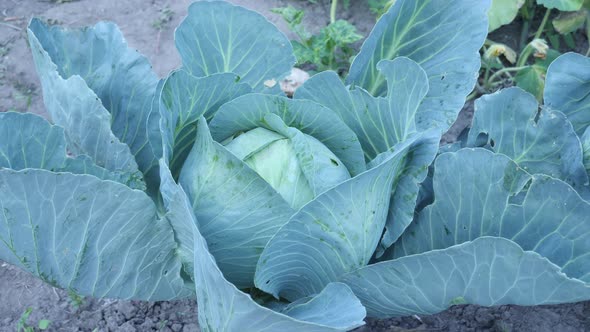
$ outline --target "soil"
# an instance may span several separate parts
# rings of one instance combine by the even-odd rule
[[[185,15],[191,0],[50,0],[0,0],[0,111],[30,112],[45,115],[39,83],[26,40],[26,24],[33,15],[43,17],[55,23],[71,26],[91,25],[103,19],[118,23],[129,44],[148,57],[158,75],[163,76],[180,65],[180,60],[174,47],[173,36],[174,29]],[[77,299],[0,260],[0,331],[15,331],[18,320],[28,307],[34,309],[27,322],[33,327],[41,319],[51,320],[49,331],[199,331],[195,301],[147,302],[90,299]],[[383,320],[370,320],[357,332],[380,331],[590,331],[590,301],[576,304],[531,307],[503,306],[488,308],[471,305],[456,306],[437,315]],[[290,4],[306,10],[305,24],[313,32],[329,22],[329,3],[320,1],[314,5],[307,1],[297,0],[231,0],[231,2],[257,10],[267,17],[290,37],[294,38],[278,15],[271,13],[269,9]],[[351,1],[351,8],[339,15],[357,26],[361,34],[367,35],[376,20],[367,8],[364,1]],[[452,130],[443,139],[451,143],[470,122],[473,114],[473,103],[466,105]],[[160,31],[154,27],[167,7],[173,14]]]

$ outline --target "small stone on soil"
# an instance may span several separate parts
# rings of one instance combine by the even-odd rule
[[[188,324],[183,327],[182,332],[200,332],[200,329],[198,325],[196,324]]]
[[[134,318],[137,312],[137,307],[129,303],[123,302],[118,302],[116,306],[116,310],[124,316],[126,320],[130,320],[130,319]]]
[[[124,332],[136,332],[137,330],[132,323],[133,322],[127,322],[125,323],[119,327],[118,327],[117,331]]]

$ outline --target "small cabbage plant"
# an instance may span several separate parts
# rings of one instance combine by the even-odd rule
[[[0,257],[53,285],[86,296],[144,300],[197,299],[200,325],[203,331],[345,331],[362,325],[364,318],[436,313],[458,303],[538,305],[590,300],[590,211],[588,177],[590,166],[590,59],[576,54],[564,54],[550,66],[542,107],[533,96],[515,87],[478,99],[473,126],[460,142],[439,147],[441,133],[450,127],[475,83],[480,63],[478,51],[486,38],[489,0],[398,0],[375,26],[354,60],[344,83],[334,71],[318,73],[297,90],[293,100],[282,96],[277,84],[295,62],[289,40],[259,14],[221,1],[194,2],[174,36],[183,66],[160,81],[145,58],[127,46],[115,24],[99,23],[92,28],[72,29],[50,26],[35,18],[29,23],[28,36],[51,123],[33,114],[0,113]]]

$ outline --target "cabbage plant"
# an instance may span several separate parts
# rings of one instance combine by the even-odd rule
[[[29,23],[28,36],[51,123],[33,114],[0,113],[0,257],[53,285],[86,296],[144,300],[197,299],[200,325],[203,331],[345,331],[362,325],[365,318],[435,313],[458,303],[538,305],[590,300],[590,211],[588,177],[590,166],[590,59],[576,54],[564,54],[549,67],[544,107],[533,96],[515,87],[478,99],[473,126],[461,142],[439,147],[440,135],[452,124],[474,84],[480,64],[478,51],[486,38],[489,1],[397,0],[374,28],[354,60],[344,83],[333,71],[318,73],[297,90],[293,100],[282,96],[277,84],[295,62],[289,40],[259,14],[221,1],[196,1],[174,35],[183,66],[159,81],[145,58],[127,46],[115,24],[99,23],[92,28],[74,29],[50,26],[35,18]]]

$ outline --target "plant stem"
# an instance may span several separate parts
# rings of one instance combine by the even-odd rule
[[[478,95],[479,94],[477,90],[475,89],[466,97],[466,101],[470,101],[476,98]]]
[[[525,47],[526,43],[526,41],[528,38],[529,31],[530,27],[530,23],[527,19],[527,21],[524,21],[523,26],[521,33],[519,45],[519,49],[521,49],[521,50]]]
[[[490,67],[486,66],[484,76],[484,87],[487,88],[489,84]]]
[[[517,64],[516,65],[517,67],[521,67],[524,66],[529,56],[531,55],[533,48],[530,44],[530,43],[526,45],[526,46],[522,51],[518,58]]]
[[[330,15],[330,22],[333,23],[336,21],[336,13],[338,2],[338,0],[332,0],[331,4]]]
[[[544,30],[551,12],[551,9],[547,9],[545,14],[539,27],[534,37],[534,39],[536,39],[540,38]]]
[[[527,68],[527,66],[519,66],[515,67],[510,67],[501,69],[494,73],[489,79],[489,80],[485,83],[490,84],[497,78],[501,75],[505,73],[517,71]]]
[[[519,50],[521,50],[526,46],[529,33],[530,29],[530,25],[535,15],[535,10],[536,8],[533,3],[529,0],[527,0],[525,4],[520,8],[520,13],[524,20],[523,27],[521,33],[519,44]]]

